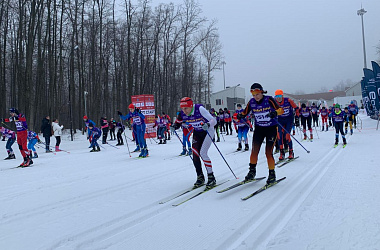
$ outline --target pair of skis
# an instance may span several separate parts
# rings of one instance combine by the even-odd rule
[[[176,204],[173,204],[175,207],[185,203],[221,185],[229,181],[230,180],[226,180],[212,187],[205,188],[205,189]],[[223,193],[243,185],[253,182],[259,181],[265,179],[265,177],[261,177],[248,181],[242,181],[235,184],[219,191],[216,192],[218,193]],[[287,177],[284,177],[278,180],[277,180],[273,183],[265,185],[246,197],[242,198],[242,200],[246,200],[256,195],[280,182],[286,178]],[[196,188],[192,188],[179,193],[168,199],[164,201],[158,203],[163,204],[171,201],[191,192],[198,189],[204,185],[201,186]]]
[[[344,149],[347,145],[348,144],[342,144],[342,146]],[[338,147],[339,144],[334,144],[334,148]]]
[[[275,167],[276,165],[279,169],[280,168],[289,163],[299,158],[299,156],[293,158],[291,159],[287,158],[283,160],[279,160],[279,161],[275,163]]]

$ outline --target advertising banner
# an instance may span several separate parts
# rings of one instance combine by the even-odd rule
[[[149,95],[143,94],[145,95],[136,95],[131,97],[133,103],[135,107],[141,110],[141,112],[145,117],[146,130],[145,133],[145,139],[148,138],[155,138],[156,136],[156,128],[153,128],[153,127],[155,123],[155,110],[154,97],[153,95]]]

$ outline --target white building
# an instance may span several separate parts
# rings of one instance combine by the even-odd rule
[[[245,89],[241,87],[239,87],[240,84],[237,85],[232,87],[226,87],[226,89],[215,93],[212,93],[210,99],[211,103],[211,107],[215,109],[217,112],[221,107],[222,109],[226,108],[231,111],[235,111],[236,110],[236,106],[237,104],[241,104],[244,109],[245,105]]]

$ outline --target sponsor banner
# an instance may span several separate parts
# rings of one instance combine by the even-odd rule
[[[146,131],[145,132],[145,138],[155,138],[156,136],[156,128],[153,128],[153,127],[155,123],[155,109],[154,96],[152,95],[135,95],[137,96],[132,96],[132,102],[136,108],[140,109],[142,114],[145,116]]]

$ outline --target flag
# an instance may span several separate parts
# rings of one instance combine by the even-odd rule
[[[369,69],[363,68],[364,74],[364,80],[368,96],[369,106],[369,115],[371,116],[375,114],[377,114],[380,109],[380,104],[379,97],[377,93],[377,89],[375,81],[375,76],[373,71]]]

